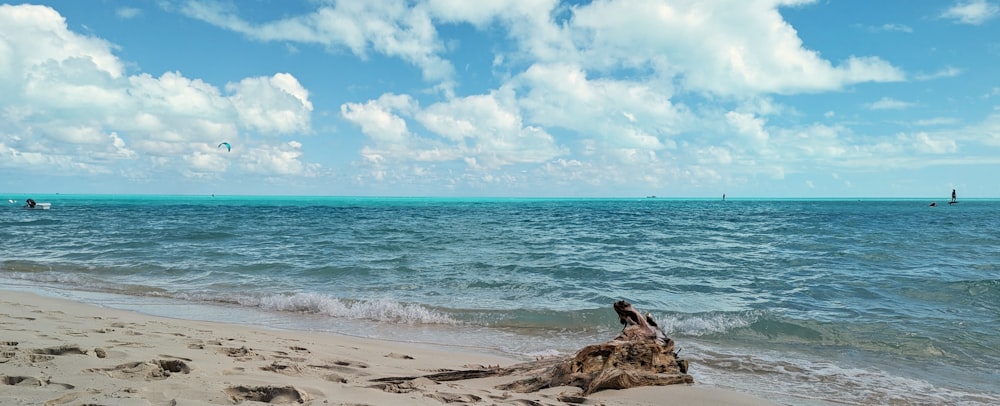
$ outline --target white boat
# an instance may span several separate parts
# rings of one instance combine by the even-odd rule
[[[30,210],[49,210],[51,207],[51,203],[40,203],[36,202],[32,199],[28,199],[23,207]]]

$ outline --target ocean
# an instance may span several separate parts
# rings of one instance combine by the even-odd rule
[[[241,323],[273,328],[332,332],[374,338],[464,346],[522,358],[564,354],[613,338],[621,329],[611,304],[623,298],[654,317],[688,360],[695,383],[730,388],[785,403],[897,404],[1000,404],[1000,200],[975,199],[929,207],[930,199],[514,199],[186,196],[9,195],[0,216],[0,282],[4,287],[169,317]],[[26,197],[53,204],[50,210],[22,210]]]

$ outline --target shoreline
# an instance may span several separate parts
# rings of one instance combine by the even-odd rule
[[[181,405],[241,403],[248,400],[276,404],[415,404],[438,405],[446,403],[527,404],[567,404],[556,399],[561,394],[579,391],[573,387],[550,388],[534,393],[510,393],[493,388],[519,377],[496,377],[437,383],[424,378],[386,390],[370,381],[375,378],[424,375],[445,370],[475,369],[495,365],[506,366],[525,361],[471,348],[371,339],[333,333],[284,330],[236,324],[170,318],[99,306],[17,290],[0,290],[0,377],[5,387],[0,396],[2,404],[172,404]],[[759,406],[780,404],[733,390],[693,384],[602,391],[589,396],[584,404],[621,405],[697,405],[702,404]],[[825,403],[798,399],[813,404]]]

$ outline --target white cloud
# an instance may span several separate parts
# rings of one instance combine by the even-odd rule
[[[941,17],[947,19],[953,20],[959,23],[974,25],[980,25],[1000,14],[1000,7],[985,0],[958,1],[956,4],[942,13]]]
[[[138,8],[130,7],[120,7],[115,10],[115,14],[120,18],[125,19],[130,19],[138,17],[142,14],[142,10]]]
[[[196,151],[183,158],[189,163],[191,171],[189,174],[202,173],[224,172],[230,167],[230,161],[221,154],[201,151]]]
[[[312,177],[317,175],[320,168],[315,164],[307,164],[302,162],[302,143],[295,141],[252,149],[240,161],[240,165],[246,172],[264,175],[292,175]]]
[[[343,103],[340,116],[356,125],[370,142],[361,149],[362,162],[373,178],[385,180],[461,170],[492,170],[571,157],[590,160],[575,169],[594,168],[588,179],[616,177],[658,182],[702,176],[709,182],[722,178],[717,169],[699,166],[719,162],[781,178],[787,170],[773,159],[795,159],[796,155],[771,146],[772,131],[766,128],[766,116],[782,114],[785,107],[768,100],[771,95],[837,91],[858,83],[903,81],[903,71],[877,56],[850,56],[831,62],[807,46],[779,11],[780,7],[803,5],[811,1],[758,0],[743,2],[628,0],[600,0],[568,7],[555,0],[474,2],[449,0],[428,0],[412,2],[337,2],[303,14],[252,23],[216,3],[188,2],[185,14],[260,40],[319,44],[366,58],[371,52],[398,58],[420,68],[431,88],[455,80],[445,42],[462,40],[442,37],[435,24],[469,24],[482,31],[499,29],[514,44],[493,50],[493,67],[501,77],[495,88],[459,97],[445,91],[440,102],[422,95],[386,94],[375,100]],[[747,106],[736,110],[712,108],[696,112],[675,100],[677,93],[736,101]],[[817,156],[845,154],[840,141],[814,148]],[[905,30],[901,25],[885,28]]]
[[[913,123],[918,126],[930,126],[953,125],[959,123],[959,119],[952,117],[932,117],[929,118],[917,120]]]
[[[441,54],[447,50],[435,27],[435,22],[468,23],[484,29],[491,24],[500,24],[517,43],[518,49],[506,57],[499,51],[496,59],[513,65],[532,60],[534,64],[570,63],[578,66],[597,77],[621,69],[634,69],[652,79],[670,81],[678,79],[691,90],[741,96],[762,93],[787,94],[836,90],[855,83],[904,80],[902,71],[877,57],[851,56],[836,66],[804,46],[795,29],[782,19],[777,7],[808,2],[771,0],[736,2],[629,0],[600,0],[564,9],[554,0],[475,2],[448,0],[425,0],[412,4],[398,0],[382,2],[339,2],[310,13],[257,24],[239,18],[236,11],[211,2],[190,1],[181,9],[185,14],[256,39],[321,44],[335,49],[344,47],[362,58],[372,51],[399,58],[419,67],[428,81],[451,83],[455,69]],[[557,13],[570,16],[562,23],[555,21]],[[668,28],[671,35],[657,35]]]
[[[647,70],[655,77],[682,78],[682,84],[692,90],[724,95],[744,96],[760,93],[775,93],[786,94],[835,90],[850,84],[873,81],[901,81],[905,75],[899,69],[876,57],[851,57],[838,66],[820,57],[818,53],[805,47],[794,28],[783,20],[776,8],[786,2],[772,1],[727,2],[631,0],[615,1],[600,0],[576,8],[572,27],[580,52],[579,62],[585,67],[609,70],[624,68]]]
[[[253,143],[253,137],[275,133],[309,133],[312,107],[308,93],[293,76],[282,72],[271,77],[247,78],[226,87],[228,95],[203,80],[187,78],[179,72],[167,72],[156,78],[148,73],[126,74],[112,44],[100,39],[81,35],[69,30],[63,17],[50,7],[0,5],[0,91],[4,95],[0,100],[0,166],[9,167],[43,163],[58,169],[96,173],[124,172],[137,179],[148,178],[150,170],[190,174],[226,170],[215,148],[219,140],[241,141],[240,148],[252,158],[254,149],[273,150],[265,143]],[[253,164],[251,169],[270,168],[281,174],[302,173],[304,169],[275,163],[271,165]],[[259,159],[259,162],[293,162],[298,158],[287,153],[276,159]]]
[[[960,75],[963,71],[960,69],[953,67],[946,67],[938,71],[933,73],[927,74],[922,74],[916,75],[916,79],[921,80],[931,80],[939,78],[955,77]]]
[[[559,2],[555,0],[498,0],[486,2],[471,2],[464,0],[427,0],[428,7],[434,16],[446,22],[467,22],[478,27],[484,27],[498,20],[506,22],[533,16],[540,16],[542,20],[546,19]]]
[[[524,125],[515,98],[508,92],[496,92],[491,94],[466,97],[432,105],[416,114],[416,120],[431,132],[453,141],[468,154],[476,157],[477,164],[493,168],[519,163],[539,163],[566,153],[557,146],[553,137],[540,127]]]
[[[453,66],[438,55],[444,48],[438,39],[436,29],[424,6],[419,4],[411,8],[409,2],[401,0],[382,1],[352,1],[338,2],[332,6],[323,6],[311,13],[258,24],[242,20],[235,9],[224,7],[213,1],[188,1],[180,11],[191,17],[264,41],[288,41],[318,44],[335,49],[346,48],[359,57],[366,58],[370,48],[376,52],[399,58],[421,68],[425,79],[432,81],[450,81],[454,73]]]
[[[831,165],[836,166],[849,165],[858,160],[866,160],[871,158],[871,154],[863,148],[854,147],[849,145],[849,132],[843,127],[814,124],[800,128],[775,129],[772,133],[772,139],[769,145],[773,147],[770,153],[774,161],[797,168],[803,164],[812,165]]]
[[[653,151],[674,148],[676,143],[671,137],[689,128],[692,120],[686,107],[674,105],[670,100],[670,94],[640,82],[609,79],[589,79],[581,67],[565,64],[535,64],[511,83],[524,90],[524,95],[518,102],[532,123],[572,130],[581,137],[594,139],[600,142],[600,148],[639,148]]]
[[[407,113],[417,108],[414,100],[408,96],[402,95],[385,94],[376,100],[370,100],[364,104],[358,103],[348,103],[341,106],[341,113],[344,118],[358,125],[364,134],[371,138],[378,144],[389,144],[400,145],[405,149],[409,148],[411,135],[405,119],[397,115],[393,111],[401,111]]]
[[[902,101],[893,98],[887,97],[883,97],[877,101],[872,103],[867,104],[866,107],[872,110],[896,110],[905,109],[914,106],[914,103]]]
[[[726,112],[726,118],[728,123],[735,128],[738,133],[747,136],[756,144],[765,144],[769,138],[768,132],[764,129],[764,120],[751,114],[732,112]]]
[[[885,55],[852,55],[848,49],[816,49],[782,16],[781,9],[814,1],[597,0],[570,5],[556,0],[503,0],[483,2],[455,0],[328,1],[308,3],[314,9],[299,14],[241,15],[242,3],[195,0],[171,9],[258,41],[276,41],[304,62],[317,47],[327,47],[326,60],[342,57],[405,63],[421,73],[425,84],[394,82],[391,94],[361,82],[349,91],[317,98],[340,107],[341,120],[313,132],[313,97],[328,88],[307,89],[293,74],[299,67],[210,82],[175,71],[150,73],[125,71],[137,63],[118,60],[116,45],[69,30],[63,17],[48,7],[0,5],[0,168],[30,162],[95,173],[120,173],[132,179],[155,179],[157,172],[181,173],[193,179],[217,178],[234,171],[265,176],[319,176],[321,168],[306,161],[306,150],[294,136],[333,133],[352,155],[336,157],[353,163],[354,179],[378,179],[386,185],[429,185],[456,190],[503,185],[549,191],[549,182],[568,190],[602,185],[604,191],[695,185],[702,188],[725,182],[751,182],[755,176],[780,178],[821,166],[832,168],[880,167],[909,153],[938,154],[954,152],[963,140],[931,133],[869,139],[852,132],[854,123],[868,121],[871,113],[833,104],[813,109],[791,96],[804,93],[864,94],[866,82],[901,82],[908,76]],[[905,109],[916,104],[877,95],[862,107],[872,110]],[[468,72],[452,69],[472,46],[486,70],[480,72],[472,61]],[[978,73],[948,66],[937,72],[909,77],[922,80]],[[955,124],[946,118],[907,121],[908,126]],[[883,31],[912,32],[914,28],[896,23],[880,26]],[[233,142],[233,152],[224,154],[215,147],[222,140]],[[140,10],[118,9],[119,18],[135,18]],[[817,113],[827,125],[810,123]],[[474,36],[448,36],[478,29]]]
[[[287,73],[278,73],[271,77],[246,78],[238,83],[229,83],[225,89],[232,94],[228,99],[236,110],[241,122],[250,129],[267,133],[299,133],[308,132],[310,127],[310,117],[313,107],[308,98],[309,94],[293,76]]]
[[[341,107],[342,116],[360,127],[373,143],[364,150],[367,161],[380,164],[406,163],[411,161],[464,163],[471,169],[494,169],[521,163],[540,163],[565,153],[555,142],[554,138],[539,127],[524,125],[511,97],[502,93],[495,93],[450,100],[421,108],[410,97],[388,94],[365,103],[347,103]],[[419,124],[429,132],[420,136],[410,130],[409,120]]]
[[[955,140],[941,136],[933,136],[927,133],[921,132],[913,135],[900,135],[898,140],[905,145],[910,143],[914,149],[920,153],[939,154],[943,154],[956,152],[958,148]]]
[[[113,78],[122,77],[123,67],[120,61],[111,54],[113,46],[102,39],[80,35],[68,30],[65,19],[57,12],[50,7],[31,5],[12,5],[2,4],[0,8],[0,31],[3,35],[0,39],[0,52],[4,52],[0,60],[0,75],[9,79],[10,75],[18,75],[19,79],[31,67],[59,65],[67,61],[84,60],[79,64],[89,64],[95,66],[97,71]]]
[[[912,33],[913,31],[912,27],[904,24],[888,23],[881,26],[872,28],[872,31],[902,32],[908,33]]]

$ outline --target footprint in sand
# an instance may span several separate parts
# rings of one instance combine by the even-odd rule
[[[320,365],[310,364],[308,367],[333,371],[352,375],[363,376],[369,375],[366,373],[360,372],[359,369],[365,369],[369,367],[368,365],[360,362],[342,361],[332,361],[331,363]]]
[[[149,380],[161,380],[170,377],[172,373],[180,373],[187,374],[191,371],[186,363],[180,360],[153,360],[145,362],[133,362],[119,365],[109,368],[95,368],[84,370],[84,372],[90,372],[103,373],[113,378],[136,380],[140,379]]]
[[[0,342],[0,363],[5,363],[9,361],[14,358],[16,355],[15,349],[16,350],[19,343],[12,341],[7,341],[3,342]]]
[[[40,349],[35,349],[30,352],[36,354],[40,354],[57,356],[61,355],[70,354],[86,355],[87,351],[82,349],[76,345],[63,345],[65,346],[52,347]]]
[[[40,362],[51,361],[57,356],[68,355],[66,354],[75,355],[86,355],[87,351],[82,349],[78,346],[74,345],[66,345],[62,346],[28,350],[28,355],[29,361],[33,363]]]
[[[427,393],[423,396],[438,400],[443,403],[475,403],[483,399],[478,396],[470,394],[463,394],[439,392],[435,392],[433,393]]]
[[[260,358],[261,359],[263,358],[251,349],[245,346],[237,348],[231,347],[224,347],[218,350],[228,356],[240,361],[247,361]]]
[[[302,372],[299,365],[293,364],[280,363],[276,361],[271,364],[266,366],[260,367],[261,370],[278,373],[291,376],[298,375]]]
[[[305,362],[307,359],[304,357],[299,357],[293,356],[283,351],[274,351],[273,358],[277,358],[287,360],[293,362]]]
[[[303,393],[296,388],[292,386],[277,387],[273,386],[237,386],[227,388],[224,390],[234,403],[240,403],[245,400],[275,404],[298,403],[303,403],[307,400]]]
[[[42,382],[35,378],[30,377],[18,376],[2,376],[2,380],[0,380],[4,385],[15,386],[42,386]]]
[[[49,387],[55,387],[67,390],[76,388],[74,386],[69,384],[55,383],[50,381],[46,378],[42,379],[38,379],[33,377],[19,376],[4,376],[0,375],[0,383],[11,386],[19,386],[40,387],[44,386]]]
[[[414,357],[404,354],[390,353],[384,356],[384,357],[398,359],[412,360],[415,358]]]

